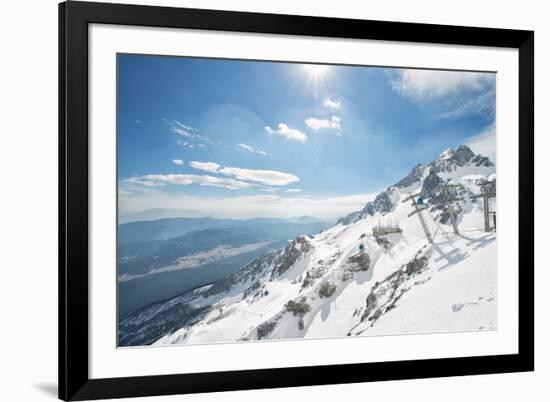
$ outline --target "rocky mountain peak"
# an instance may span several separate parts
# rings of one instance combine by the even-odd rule
[[[443,160],[450,159],[454,154],[454,150],[451,148],[447,148],[440,154],[436,160]]]
[[[460,145],[455,152],[452,158],[454,158],[457,163],[461,165],[465,164],[472,159],[475,155],[473,151],[466,145]]]
[[[451,173],[462,167],[468,166],[481,167],[491,167],[495,165],[487,157],[474,153],[468,145],[461,145],[454,149],[448,148],[440,154],[437,158],[427,165],[423,164],[416,165],[407,176],[378,194],[373,201],[367,203],[361,211],[354,212],[343,218],[339,219],[337,223],[341,223],[345,225],[356,222],[361,219],[379,213],[385,214],[393,210],[396,193],[419,182],[422,196],[426,198],[432,198],[436,189],[444,182],[444,176],[440,177],[440,173]]]
[[[466,145],[461,145],[455,150],[450,149],[445,151],[435,160],[430,165],[431,170],[436,173],[443,172],[451,172],[472,162],[476,164],[476,166],[493,166],[492,162],[487,158],[480,155],[476,156],[472,150]]]

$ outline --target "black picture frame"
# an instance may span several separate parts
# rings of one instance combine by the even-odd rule
[[[534,32],[517,30],[374,21],[192,9],[70,1],[59,5],[59,371],[59,398],[65,400],[82,400],[298,386],[529,371],[534,369]],[[222,31],[312,36],[513,48],[519,50],[519,201],[519,335],[519,342],[517,354],[305,367],[99,379],[89,379],[88,272],[89,268],[88,205],[88,25],[93,23],[157,27],[185,28]]]

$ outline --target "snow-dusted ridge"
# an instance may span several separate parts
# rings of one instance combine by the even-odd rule
[[[494,179],[495,166],[488,158],[475,154],[465,145],[453,150],[447,150],[429,164],[416,166],[408,176],[383,191],[363,209],[343,218],[334,226],[312,237],[300,236],[290,241],[284,249],[271,252],[257,258],[235,273],[206,287],[199,288],[172,299],[146,307],[119,323],[119,346],[155,344],[159,345],[346,336],[447,331],[489,330],[496,328],[496,234],[483,232],[483,200],[471,198],[480,191],[475,179],[490,176]],[[441,195],[441,184],[451,181],[460,200],[455,204],[461,235],[454,235],[449,225],[447,211],[431,206],[424,214],[435,241],[431,245],[425,237],[417,216],[407,216],[413,210],[409,202],[402,202],[410,193],[419,192],[427,202],[439,203]],[[386,235],[382,240],[371,235],[374,226],[391,220],[398,223],[403,232]],[[358,250],[362,241],[364,250]]]

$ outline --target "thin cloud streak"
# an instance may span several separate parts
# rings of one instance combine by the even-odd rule
[[[234,177],[240,180],[256,182],[271,186],[284,186],[301,180],[298,177],[292,174],[278,171],[268,170],[259,170],[230,167],[224,167],[219,170],[220,173]]]
[[[238,147],[247,151],[258,154],[266,156],[269,155],[268,153],[250,145],[242,143],[237,144]]]

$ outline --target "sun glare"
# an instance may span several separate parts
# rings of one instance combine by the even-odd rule
[[[301,69],[305,72],[306,78],[306,84],[308,91],[311,91],[317,96],[326,94],[327,90],[326,86],[328,79],[331,74],[330,67],[326,65],[314,64],[304,64]]]
[[[304,96],[313,94],[316,97],[329,95],[328,86],[332,80],[337,79],[336,69],[329,65],[304,63],[302,64],[292,64],[285,74],[281,75],[280,78],[289,78],[304,86],[303,91]]]
[[[322,78],[328,71],[328,67],[324,65],[316,65],[310,64],[312,65],[307,64],[309,65],[304,65],[303,67],[308,74],[313,78]]]

